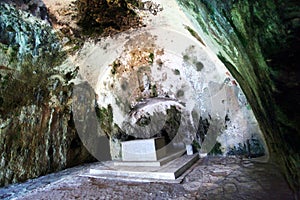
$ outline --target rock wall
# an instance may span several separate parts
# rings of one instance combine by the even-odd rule
[[[189,143],[193,142],[195,148],[204,153],[255,157],[268,154],[259,127],[245,96],[238,84],[224,65],[210,50],[178,7],[176,1],[161,1],[162,6],[152,3],[151,7],[157,7],[158,13],[153,13],[148,10],[137,10],[143,18],[143,26],[137,29],[129,30],[107,38],[102,38],[100,42],[96,41],[85,41],[83,48],[78,53],[75,61],[79,67],[79,72],[83,80],[87,81],[95,91],[97,104],[99,108],[98,115],[101,121],[102,135],[106,135],[113,139],[111,143],[116,142],[111,147],[112,159],[120,159],[120,141],[135,138],[146,138],[163,136],[170,140],[176,137],[177,142]]]
[[[30,13],[18,10],[8,4],[1,3],[0,6],[0,80],[1,84],[0,95],[0,153],[1,157],[0,166],[0,186],[21,181],[82,163],[93,160],[93,159],[83,146],[77,134],[72,119],[71,108],[72,84],[68,82],[76,75],[76,71],[71,62],[65,61],[66,57],[65,53],[61,51],[61,47],[59,39],[49,23],[31,15]],[[63,66],[61,69],[57,66]]]
[[[271,159],[279,164],[282,168],[291,186],[295,191],[299,191],[299,165],[300,161],[299,152],[300,137],[299,124],[299,78],[299,70],[296,66],[298,62],[296,56],[299,51],[299,2],[295,1],[219,1],[220,0],[208,1],[204,0],[184,1],[178,0],[188,16],[198,28],[198,32],[215,52],[237,80],[245,93],[263,132],[268,146],[270,150]]]
[[[92,87],[96,88],[101,71],[97,62],[87,62],[99,55],[99,52],[89,52],[99,49],[107,56],[105,65],[110,67],[107,71],[110,77],[114,77],[120,88],[108,90],[114,94],[129,87],[116,80],[123,63],[117,63],[118,54],[114,59],[106,48],[117,49],[113,42],[97,44],[97,34],[110,35],[137,27],[141,28],[148,25],[142,23],[136,14],[143,11],[147,22],[161,24],[160,18],[154,18],[164,10],[176,26],[172,29],[182,31],[196,40],[203,48],[210,47],[231,73],[223,71],[216,83],[203,82],[203,97],[211,98],[207,87],[217,95],[229,94],[238,101],[232,101],[232,108],[238,108],[246,112],[250,112],[243,94],[247,97],[265,138],[270,151],[271,160],[280,164],[293,190],[299,189],[299,143],[299,86],[297,78],[296,57],[299,48],[299,7],[298,2],[269,0],[265,2],[204,0],[178,1],[192,23],[188,26],[175,22],[185,18],[167,9],[169,5],[176,7],[173,1],[166,1],[165,9],[149,1],[144,4],[131,1],[77,1],[77,8],[56,10],[54,5],[50,14],[45,13],[44,3],[38,0],[26,1],[14,1],[6,0],[9,4],[1,3],[0,32],[0,79],[1,83],[0,96],[0,150],[1,154],[0,171],[0,185],[24,180],[80,163],[92,160],[77,135],[71,109],[73,85],[71,81],[77,74],[76,68],[63,51],[59,41],[62,40],[64,44],[71,44],[73,53],[85,45],[81,52],[83,59],[79,58],[80,70],[90,78]],[[234,121],[232,117],[223,113],[221,126],[209,126],[216,121],[209,119],[209,112],[214,112],[213,108],[205,103],[205,98],[203,106],[211,111],[202,110],[205,117],[199,120],[199,139],[204,138],[208,128],[215,128],[218,133],[222,127],[214,153],[247,154],[247,146],[258,147],[256,152],[262,152],[256,138],[240,138],[240,144],[225,135],[240,136],[234,131],[234,126],[245,127],[238,120]],[[166,97],[170,95],[177,98],[185,97],[183,90],[174,91],[168,85],[169,95],[161,88],[155,87],[150,80],[160,76],[147,77],[148,70],[145,70],[146,77],[142,76],[136,82],[138,93],[135,97],[135,103],[139,102],[142,94],[148,97]],[[191,57],[191,51],[179,56],[182,70],[175,69],[178,63],[166,70],[175,77],[184,73],[191,73],[191,68],[198,73],[207,69],[207,64],[197,62],[199,54]],[[139,57],[145,62],[141,65],[155,65],[158,69],[163,63],[159,59],[161,53],[150,48]],[[113,123],[110,109],[102,109],[98,118],[105,117],[104,123]],[[57,37],[49,22],[58,28],[63,34],[62,38]],[[233,148],[220,149],[227,142],[232,142]],[[111,134],[111,130],[118,132],[118,128],[110,125],[107,134]],[[92,5],[99,6],[109,12],[101,12]],[[84,43],[91,36],[96,41]],[[254,118],[244,117],[242,123]],[[76,13],[78,8],[82,15],[81,19]],[[114,17],[119,9],[121,17]],[[235,90],[239,84],[243,91]],[[240,112],[230,112],[238,117]],[[76,16],[80,24],[74,24]],[[153,35],[147,38],[153,43]],[[148,122],[144,117],[140,124]],[[113,15],[105,18],[101,14]],[[141,9],[134,13],[132,8]],[[191,66],[187,67],[183,64],[188,62]],[[130,40],[130,33],[125,40]],[[253,130],[259,130],[255,125]],[[85,24],[92,20],[92,24]],[[15,5],[17,9],[10,6]]]
[[[63,2],[35,0],[5,0],[0,3],[0,80],[1,84],[0,95],[0,150],[1,154],[0,171],[0,186],[21,181],[83,163],[95,160],[86,149],[78,135],[74,122],[72,110],[73,80],[76,76],[78,69],[67,54],[76,52],[81,46],[84,40],[101,34],[106,35],[122,31],[140,25],[139,19],[135,13],[127,8],[127,1],[81,1],[73,2],[69,1]],[[95,138],[96,146],[104,145],[96,143],[99,138]],[[87,130],[85,124],[79,128]],[[70,10],[66,5],[72,5]]]

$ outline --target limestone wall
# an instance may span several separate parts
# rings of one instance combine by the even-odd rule
[[[286,177],[294,189],[299,191],[299,118],[298,112],[299,106],[299,79],[296,78],[300,71],[296,69],[297,62],[296,57],[299,47],[299,17],[299,2],[293,1],[217,1],[208,1],[204,0],[194,1],[184,1],[178,0],[185,12],[197,27],[197,31],[214,51],[226,66],[241,86],[251,106],[263,132],[271,154],[271,159],[280,164],[286,175]]]
[[[76,132],[74,125],[71,112],[71,104],[72,86],[69,82],[76,74],[74,66],[66,61],[62,64],[66,56],[61,50],[60,41],[53,29],[48,23],[37,18],[28,13],[17,10],[10,5],[0,3],[0,10],[1,14],[0,21],[0,80],[1,84],[0,95],[0,185],[2,186],[10,183],[22,181],[79,164],[93,159],[83,146]],[[64,66],[61,68],[54,68],[61,65]]]

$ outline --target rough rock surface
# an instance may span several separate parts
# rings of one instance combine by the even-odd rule
[[[258,1],[225,1],[215,0],[211,1],[205,0],[184,1],[178,0],[187,14],[199,28],[198,30],[201,36],[207,44],[212,48],[236,79],[243,89],[259,123],[270,151],[271,160],[275,161],[279,163],[291,185],[297,193],[300,189],[300,172],[299,168],[300,158],[299,148],[300,142],[299,116],[299,77],[299,68],[296,67],[298,63],[297,58],[299,54],[299,31],[300,23],[299,18],[300,8],[299,1],[278,1],[270,0],[262,2]]]
[[[65,62],[62,68],[57,68],[63,61],[66,58],[64,52],[61,51],[61,46],[58,38],[51,26],[46,22],[34,17],[29,13],[18,10],[14,8],[10,5],[1,3],[0,8],[1,15],[0,20],[0,54],[1,58],[0,63],[0,79],[1,83],[0,96],[0,152],[1,156],[0,169],[0,185],[2,186],[14,182],[22,181],[84,162],[92,160],[92,158],[83,146],[77,134],[72,120],[71,109],[71,104],[72,86],[69,82],[76,74],[75,69],[71,62]]]
[[[255,118],[243,92],[226,68],[210,50],[203,43],[199,43],[199,36],[195,38],[196,34],[193,30],[188,19],[177,17],[185,14],[180,11],[175,1],[161,1],[162,5],[171,4],[156,15],[146,12],[141,12],[145,19],[145,27],[134,30],[130,30],[108,38],[102,38],[100,42],[90,41],[85,41],[83,48],[78,53],[76,58],[79,68],[79,73],[95,90],[103,134],[114,138],[117,144],[123,139],[128,139],[128,135],[138,138],[146,138],[158,136],[163,136],[173,139],[176,132],[180,142],[191,143],[192,141],[202,147],[201,151],[208,153],[213,148],[217,138],[220,145],[215,152],[226,154],[230,152],[234,154],[241,145],[240,154],[245,154],[252,157],[265,154],[264,144]],[[176,108],[177,114],[171,117],[171,107]],[[113,158],[118,158],[119,152],[114,150]],[[252,139],[260,144],[257,149],[253,144]],[[206,129],[201,128],[203,121],[206,121]],[[169,119],[165,124],[165,118]]]
[[[73,53],[80,49],[86,37],[81,37],[82,30],[73,28],[72,23],[77,16],[74,4],[67,9],[55,10],[59,6],[56,0],[45,0],[44,2],[54,2],[50,15],[50,21],[44,11],[44,5],[42,1],[34,0],[15,1],[5,0],[18,8],[29,12],[22,13],[9,6],[1,6],[1,33],[0,60],[1,88],[0,109],[1,113],[0,126],[1,159],[0,166],[0,180],[2,185],[62,169],[77,163],[91,160],[75,132],[70,106],[72,86],[68,83],[76,74],[76,68],[69,62],[64,63],[63,67],[59,69],[54,67],[61,64],[61,59],[54,63],[52,58],[62,57],[56,36],[45,22],[49,21],[61,31],[61,41],[65,48]],[[297,65],[297,51],[299,51],[299,1],[277,1],[269,0],[264,2],[240,1],[213,1],[201,0],[199,1],[179,1],[197,29],[193,30],[186,25],[186,30],[204,46],[212,48],[229,70],[235,80],[225,79],[224,82],[237,86],[236,79],[242,88],[253,110],[262,130],[271,153],[272,161],[279,163],[289,182],[294,191],[299,192],[299,117],[299,85]],[[109,7],[115,12],[120,8],[125,16],[133,10],[130,6],[148,10],[151,14],[159,16],[160,8],[153,3],[149,1],[142,5],[123,4],[130,1],[110,1],[106,0],[99,4]],[[88,8],[84,8],[80,11],[91,11],[93,23],[96,33],[100,30],[108,34],[130,29],[126,21],[118,23],[112,22],[109,17],[105,23]],[[232,181],[217,191],[235,191],[237,187]],[[234,153],[249,152],[243,143],[229,151]],[[207,130],[207,123],[202,118],[201,130]],[[137,23],[137,18],[130,18],[138,28],[142,25]],[[256,145],[256,140],[248,140],[249,145]],[[224,124],[233,126],[224,116]],[[146,63],[154,59],[149,53]],[[198,63],[195,68],[200,70],[204,67]],[[31,17],[30,12],[43,21]],[[90,1],[97,5],[98,1]],[[197,181],[191,185],[199,185]],[[146,17],[149,21],[154,19]],[[119,27],[124,24],[124,29]],[[221,149],[215,149],[216,153]],[[181,96],[180,92],[175,94]]]
[[[275,165],[263,163],[257,163],[247,159],[241,159],[234,157],[229,158],[221,157],[208,157],[200,160],[192,166],[181,184],[161,183],[150,183],[128,182],[82,177],[78,176],[85,173],[93,165],[88,165],[62,171],[58,173],[52,174],[18,185],[14,185],[7,188],[0,189],[0,198],[37,199],[180,199],[184,200],[193,199],[212,199],[210,200],[221,199],[284,199],[288,200],[293,199],[293,194]]]

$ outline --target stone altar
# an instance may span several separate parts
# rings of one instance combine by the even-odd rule
[[[165,143],[165,142],[164,138],[158,137],[157,138],[143,139],[129,141],[121,142],[122,154],[122,161],[156,161],[160,159],[166,155],[166,152],[164,148],[162,149],[160,148],[164,147]]]

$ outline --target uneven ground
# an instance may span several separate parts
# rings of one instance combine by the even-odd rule
[[[92,199],[286,199],[284,200],[293,199],[293,195],[283,177],[276,166],[266,163],[260,163],[249,160],[232,157],[207,157],[200,160],[191,167],[183,180],[182,184],[125,182],[83,177],[79,175],[87,172],[89,168],[98,163],[96,163],[82,166],[66,170],[35,179],[19,185],[15,185],[0,189],[0,199]]]

